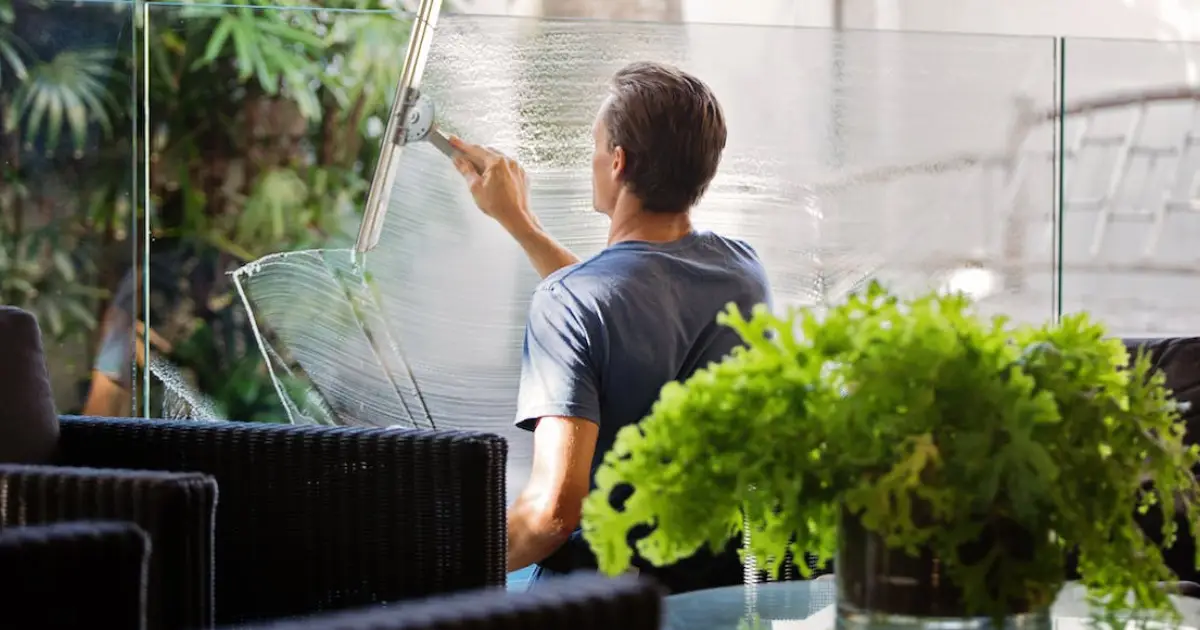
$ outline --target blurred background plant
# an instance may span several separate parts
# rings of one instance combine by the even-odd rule
[[[0,0],[0,245],[0,302],[32,310],[43,326],[60,410],[127,415],[142,409],[133,398],[144,332],[154,351],[176,365],[225,417],[252,420],[285,419],[228,272],[270,252],[349,243],[353,237],[378,149],[378,140],[403,58],[410,24],[391,4],[378,0],[290,0],[270,9],[200,3],[150,5],[144,36],[132,3]],[[132,193],[145,189],[150,234]],[[144,281],[150,285],[149,329],[140,297]],[[147,144],[134,136],[135,111],[146,126]],[[148,247],[150,270],[140,268]]]

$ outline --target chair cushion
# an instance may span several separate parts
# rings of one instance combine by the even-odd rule
[[[0,463],[23,463],[28,464],[49,463],[58,440],[59,427],[42,345],[40,330],[36,320],[30,313],[14,307],[0,306]]]

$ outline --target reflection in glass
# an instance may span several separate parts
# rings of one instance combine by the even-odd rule
[[[129,110],[132,92],[132,3],[92,2],[81,4],[1,0],[0,5],[0,245],[0,303],[18,306],[35,314],[42,331],[57,408],[62,412],[128,416],[133,408],[134,356],[136,318],[134,284],[121,279],[132,269],[136,244],[132,206],[133,128]]]
[[[983,291],[981,309],[1034,321],[1053,316],[1053,243],[1034,241],[1010,219],[1017,211],[1051,217],[1053,174],[1015,179],[1012,143],[1041,152],[1043,161],[1025,170],[1051,169],[1052,132],[1020,124],[1018,102],[1039,110],[1054,107],[1054,50],[1050,40],[990,38],[703,25],[674,25],[450,16],[440,20],[421,89],[438,104],[440,125],[473,141],[494,146],[518,158],[531,174],[533,206],[549,230],[583,257],[604,247],[607,221],[590,209],[591,124],[611,73],[631,60],[648,59],[678,64],[710,83],[725,107],[731,135],[720,174],[694,216],[699,226],[748,239],[759,250],[772,276],[778,306],[820,307],[876,277],[905,292],[944,286]],[[266,258],[238,272],[237,279],[255,313],[278,375],[306,374],[326,404],[319,410],[299,401],[290,408],[295,420],[476,429],[499,432],[510,439],[510,497],[528,475],[530,436],[511,427],[527,299],[539,279],[503,230],[475,209],[453,166],[431,146],[405,147],[380,247],[356,262],[348,252],[309,252]]]
[[[288,420],[278,392],[295,387],[294,382],[273,383],[229,273],[256,258],[286,249],[345,245],[353,240],[378,147],[378,138],[410,30],[409,20],[372,0],[354,0],[282,9],[182,4],[150,5],[145,60],[148,87],[149,163],[146,194],[150,208],[149,305],[153,413],[173,417],[279,422]],[[373,10],[338,10],[317,5]]]
[[[1063,311],[1087,311],[1106,322],[1114,333],[1129,336],[1195,335],[1199,327],[1195,314],[1200,311],[1200,209],[1195,202],[1200,155],[1196,140],[1200,91],[1195,85],[1200,46],[1174,43],[1068,39],[1065,43],[1064,100],[1069,110],[1087,102],[1102,102],[1106,105],[1069,115],[1065,131],[1063,211]]]

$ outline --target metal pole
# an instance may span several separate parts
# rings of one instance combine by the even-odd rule
[[[442,2],[442,0],[422,0],[413,21],[412,31],[381,147],[376,169],[369,189],[363,218],[356,244],[356,251],[362,253],[369,251],[377,245],[380,239],[403,144],[404,122],[414,99],[415,91],[419,87]]]

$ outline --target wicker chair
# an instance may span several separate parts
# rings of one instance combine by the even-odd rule
[[[525,630],[652,630],[662,627],[662,591],[650,581],[629,576],[608,580],[594,574],[577,574],[541,583],[532,591],[515,594],[493,589],[450,595],[397,606],[329,614],[302,619],[283,620],[256,626],[244,630],[501,630],[518,628]]]
[[[25,526],[79,521],[108,520],[133,522],[148,535],[154,550],[148,562],[147,626],[152,629],[203,628],[213,625],[212,556],[216,482],[200,473],[173,473],[154,471],[101,470],[44,466],[0,465],[0,528],[6,528],[6,535],[21,536]],[[103,575],[84,566],[80,570],[93,577]],[[94,589],[120,588],[116,585],[93,585]],[[29,626],[0,624],[4,627],[44,627],[39,624]],[[75,579],[86,580],[88,575],[75,575]],[[8,612],[0,607],[0,616]],[[59,606],[69,602],[63,598]]]
[[[504,476],[507,444],[498,436],[468,432],[273,425],[235,422],[187,422],[102,418],[62,417],[58,464],[69,466],[200,472],[215,478],[221,492],[215,527],[216,623],[229,624],[315,613],[505,584]]]
[[[149,538],[141,528],[129,523],[105,522],[74,522],[40,526],[18,527],[0,532],[0,627],[51,630],[90,630],[103,621],[104,626],[125,630],[141,630],[147,626],[145,604],[150,549]]]

